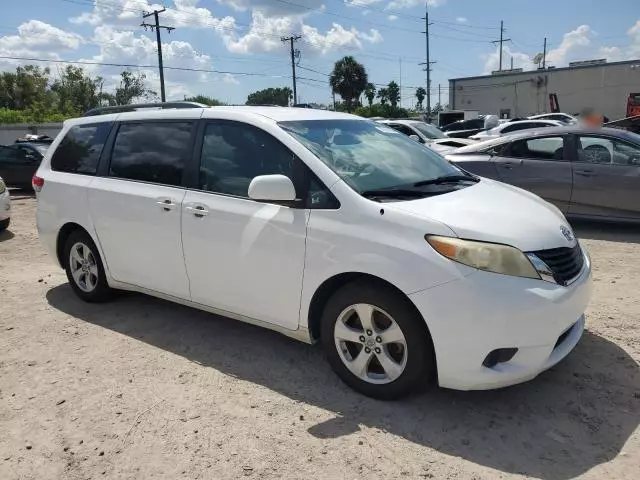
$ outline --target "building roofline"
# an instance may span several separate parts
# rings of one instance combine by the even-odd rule
[[[527,75],[546,73],[550,73],[567,70],[575,70],[593,68],[601,68],[611,66],[621,65],[640,64],[640,59],[633,60],[629,60],[616,62],[611,62],[600,64],[588,65],[570,66],[557,68],[553,68],[530,70],[514,73],[506,73],[494,75],[495,74],[453,78],[449,79],[449,82],[454,82],[464,80],[471,80],[491,78],[503,78]]]

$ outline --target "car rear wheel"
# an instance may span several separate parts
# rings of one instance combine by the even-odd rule
[[[111,298],[112,291],[108,285],[104,271],[103,265],[96,246],[88,234],[84,231],[76,230],[70,234],[66,241],[64,250],[65,268],[68,280],[75,293],[83,300],[89,302],[104,302]]]
[[[10,223],[10,218],[7,218],[7,219],[0,221],[0,232],[4,231],[5,230],[9,227]]]
[[[322,320],[322,342],[330,364],[342,380],[353,389],[370,397],[387,400],[400,398],[407,395],[419,387],[427,385],[435,373],[435,363],[432,344],[426,325],[409,300],[390,288],[368,282],[348,284],[333,295],[326,305]]]

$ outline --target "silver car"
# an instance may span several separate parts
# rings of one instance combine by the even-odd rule
[[[446,156],[448,160],[473,173],[517,186],[530,191],[556,205],[565,215],[585,218],[640,222],[640,135],[622,130],[606,128],[596,129],[587,129],[575,126],[551,127],[519,133],[461,148]]]

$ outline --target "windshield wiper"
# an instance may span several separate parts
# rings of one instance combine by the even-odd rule
[[[479,178],[473,176],[467,175],[449,175],[435,178],[427,180],[420,181],[413,184],[414,187],[419,187],[429,185],[436,185],[448,183],[457,183],[465,181],[470,181],[476,183],[479,181]]]
[[[391,198],[405,197],[418,198],[422,198],[430,195],[430,193],[418,190],[415,190],[398,188],[396,189],[386,189],[368,190],[361,192],[361,195],[367,198],[374,198],[378,197]]]

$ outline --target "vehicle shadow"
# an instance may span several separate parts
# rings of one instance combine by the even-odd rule
[[[458,392],[435,388],[423,394],[398,402],[380,402],[361,396],[344,386],[331,371],[319,347],[312,347],[263,329],[139,294],[124,295],[112,303],[97,305],[80,302],[66,284],[48,290],[46,297],[51,306],[76,318],[131,337],[239,379],[256,383],[295,400],[335,412],[335,418],[308,428],[308,433],[318,438],[336,438],[358,431],[361,425],[382,430],[427,447],[505,472],[549,479],[566,479],[573,478],[616,456],[640,423],[640,375],[637,362],[621,348],[603,337],[587,331],[574,352],[556,367],[529,383],[498,391],[482,392]]]
[[[35,191],[31,188],[10,188],[9,190],[12,201],[20,200],[29,199],[35,198]]]
[[[0,242],[6,241],[11,239],[15,237],[15,235],[9,230],[5,230],[0,232]]]
[[[628,243],[640,243],[640,225],[630,224],[610,223],[582,220],[572,220],[571,223],[578,238]]]

